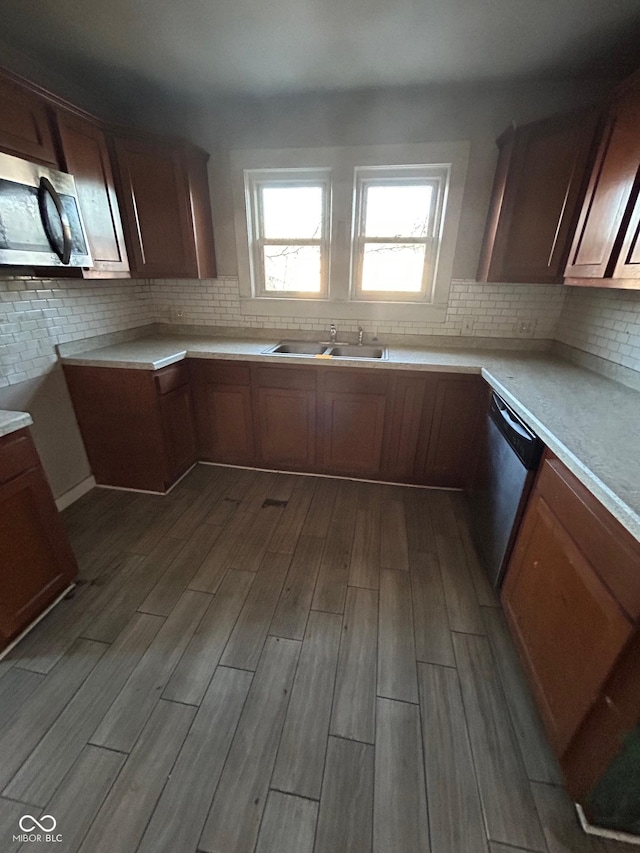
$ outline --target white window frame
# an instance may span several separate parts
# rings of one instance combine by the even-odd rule
[[[246,204],[249,214],[247,223],[249,244],[251,248],[251,273],[254,294],[259,298],[290,299],[328,299],[328,285],[330,260],[331,206],[331,177],[329,169],[262,169],[260,170],[247,170],[245,174]],[[318,239],[266,238],[263,233],[263,219],[261,189],[272,186],[290,187],[321,186],[323,191],[322,231]],[[263,251],[264,245],[317,245],[320,249],[320,292],[299,291],[271,291],[266,289],[264,274],[265,270]]]
[[[436,323],[445,321],[470,147],[469,142],[290,149],[239,150],[231,152],[231,174],[241,310],[246,315],[280,318],[309,316],[330,321],[336,318],[357,321],[413,321]],[[354,169],[403,166],[408,164],[424,164],[449,167],[449,180],[436,273],[429,297],[419,302],[401,299],[396,301],[354,298],[351,285],[353,260],[352,243],[354,224]],[[328,292],[326,296],[309,298],[262,296],[256,289],[253,277],[245,173],[255,170],[290,170],[331,171],[331,212]]]
[[[352,241],[351,299],[365,301],[385,301],[413,303],[431,302],[439,259],[439,253],[450,174],[449,165],[433,166],[408,165],[402,166],[356,167],[355,172],[354,205],[354,223]],[[435,201],[430,212],[428,234],[421,238],[390,236],[385,237],[369,237],[365,236],[366,205],[365,201],[367,189],[373,186],[405,186],[426,184],[433,185]],[[420,292],[396,290],[390,291],[365,291],[361,288],[365,245],[373,243],[423,244],[425,248],[425,259]]]

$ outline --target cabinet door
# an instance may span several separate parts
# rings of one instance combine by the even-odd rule
[[[314,391],[278,388],[258,388],[256,394],[257,419],[259,443],[259,454],[261,463],[268,467],[279,467],[302,471],[309,471],[315,467],[316,422],[316,395]]]
[[[530,502],[516,544],[503,589],[502,598],[508,620],[533,685],[551,742],[558,757],[563,754],[581,722],[593,704],[615,661],[632,632],[631,624],[574,540],[557,520],[540,494],[536,492]]]
[[[62,146],[66,170],[74,174],[81,211],[95,268],[85,272],[85,277],[103,276],[107,273],[120,276],[128,276],[129,268],[120,213],[114,185],[114,180],[104,134],[99,126],[87,120],[69,113],[57,111],[57,124]]]
[[[73,580],[77,571],[76,562],[65,535],[51,492],[41,469],[33,468],[0,487],[0,577],[0,648],[17,635]]]
[[[56,167],[58,166],[48,115],[46,102],[35,94],[30,92],[18,84],[4,77],[0,77],[0,149],[10,154]]]
[[[414,478],[415,462],[426,386],[431,383],[423,377],[414,377],[398,376],[395,380],[390,411],[388,415],[389,423],[385,441],[384,464],[385,477],[402,482],[411,482]]]
[[[568,254],[584,189],[584,183],[597,123],[597,113],[558,116],[525,125],[513,131],[513,138],[504,138],[493,193],[501,198],[498,216],[494,213],[488,224],[483,252],[478,280],[547,283],[562,282]]]
[[[640,288],[640,194],[636,191],[634,208],[627,226],[613,275],[613,279],[632,283],[633,288]]]
[[[599,148],[579,220],[565,273],[566,278],[595,278],[600,279],[612,276],[616,258],[615,249],[631,197],[640,166],[640,96],[636,93],[621,100],[612,113]]]
[[[198,273],[190,207],[187,176],[181,150],[163,143],[132,138],[116,138],[114,142],[121,190],[121,199],[129,259],[133,272],[144,277],[179,277],[198,278]]]
[[[188,385],[184,385],[160,397],[161,414],[165,437],[168,468],[168,479],[165,484],[167,487],[177,480],[197,459],[197,454],[190,389]]]
[[[361,394],[334,392],[327,392],[324,397],[323,414],[323,469],[329,473],[343,474],[368,477],[380,476],[385,411],[386,407],[386,396],[371,394]]]
[[[476,429],[482,406],[482,381],[477,377],[452,377],[439,377],[436,384],[425,396],[421,426],[420,448],[417,457],[417,465],[419,480],[427,485],[447,487],[463,487],[468,485],[477,449],[475,443]]]

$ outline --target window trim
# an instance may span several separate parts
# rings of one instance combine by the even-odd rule
[[[296,318],[311,317],[315,319],[382,322],[401,322],[406,320],[432,323],[445,322],[470,149],[469,141],[395,145],[274,149],[239,149],[230,152],[234,223],[237,256],[241,312],[246,315],[279,318]],[[408,163],[449,164],[451,169],[446,214],[443,226],[438,269],[431,302],[362,301],[350,298],[349,279],[351,250],[353,177],[355,167],[404,165]],[[252,292],[244,174],[245,170],[309,168],[310,164],[317,169],[330,169],[332,174],[331,188],[332,206],[329,299],[306,299],[261,297]],[[346,276],[339,272],[346,269]]]
[[[427,164],[423,165],[356,167],[354,171],[354,224],[352,237],[351,284],[351,299],[363,302],[374,302],[431,303],[438,266],[450,176],[450,165]],[[392,186],[433,184],[435,188],[435,203],[432,208],[428,236],[422,238],[400,237],[368,237],[364,234],[366,213],[366,191],[371,186],[382,186],[386,184]],[[365,245],[372,243],[423,244],[425,248],[425,260],[423,270],[421,291],[365,291],[361,288]],[[432,274],[426,278],[429,267]]]
[[[254,297],[269,299],[300,299],[309,300],[327,299],[329,295],[328,287],[330,263],[331,205],[331,174],[329,169],[245,169],[246,207],[248,212],[247,227],[248,239],[250,243],[250,254],[252,293]],[[262,229],[264,221],[261,190],[264,186],[306,186],[321,186],[323,192],[322,199],[322,233],[319,239],[265,238]],[[320,291],[267,291],[264,278],[264,268],[263,251],[265,245],[317,245],[320,249]],[[252,226],[257,226],[254,234]]]

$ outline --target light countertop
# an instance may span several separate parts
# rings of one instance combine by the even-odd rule
[[[226,338],[157,335],[83,352],[61,359],[68,364],[155,370],[189,357],[258,361],[267,363],[324,365],[335,367],[481,373],[488,383],[504,397],[547,445],[635,537],[640,540],[640,393],[607,378],[548,354],[503,350],[447,349],[389,346],[387,360],[319,359],[302,356],[263,354],[276,341]]]
[[[27,413],[14,411],[0,410],[0,438],[18,430],[30,426],[33,422],[31,416]]]

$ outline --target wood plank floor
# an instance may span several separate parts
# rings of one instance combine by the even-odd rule
[[[94,489],[63,514],[81,569],[79,586],[0,665],[0,851],[50,848],[12,840],[22,814],[55,816],[60,853],[352,853],[628,853],[637,848],[588,838],[580,831],[526,686],[494,593],[480,572],[459,494],[199,465],[166,497]]]

